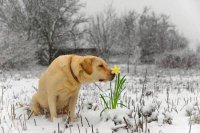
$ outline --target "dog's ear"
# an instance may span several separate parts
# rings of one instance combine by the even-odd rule
[[[82,68],[88,75],[92,74],[93,70],[92,67],[92,63],[94,59],[95,58],[85,58],[80,64]]]

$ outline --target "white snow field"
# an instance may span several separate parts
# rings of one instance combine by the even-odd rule
[[[10,74],[1,72],[0,77],[0,133],[76,133],[110,133],[114,132],[123,133],[131,133],[135,132],[144,133],[200,133],[200,76],[163,76],[159,75],[153,76],[131,76],[127,74],[126,88],[121,96],[120,102],[122,102],[128,107],[119,107],[115,110],[107,110],[102,113],[102,116],[99,115],[104,106],[99,97],[101,94],[108,95],[109,91],[108,89],[110,85],[109,83],[97,83],[101,90],[94,84],[86,85],[82,86],[76,110],[76,122],[72,123],[68,123],[68,120],[62,115],[57,118],[52,122],[48,120],[48,115],[36,116],[30,116],[30,111],[28,111],[30,101],[33,94],[36,90],[39,78],[30,74],[25,75],[17,74]]]

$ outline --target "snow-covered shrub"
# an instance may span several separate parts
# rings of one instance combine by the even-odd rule
[[[119,121],[118,122],[122,120],[123,116],[126,116],[126,114],[123,110],[119,109],[115,109],[117,110],[106,110],[102,113],[101,117],[102,121],[110,121],[108,120],[117,121],[115,122]]]
[[[141,110],[142,111],[142,115],[147,118],[147,122],[149,123],[153,121],[157,121],[158,119],[158,112],[156,110],[156,105],[154,104],[148,104],[144,106],[143,106]]]
[[[193,113],[196,105],[197,105],[196,101],[195,103],[192,103],[186,106],[185,110],[186,114],[186,116],[192,116]]]
[[[193,103],[187,106],[185,110],[186,111],[186,115],[190,117],[191,117],[191,121],[194,123],[200,124],[200,108],[198,103],[196,102],[194,103]]]
[[[102,113],[101,117],[101,121],[103,122],[107,122],[110,124],[112,123],[113,126],[110,128],[114,131],[118,131],[120,129],[126,129],[132,132],[139,132],[140,129],[141,131],[144,127],[145,120],[147,120],[147,123],[151,123],[153,121],[158,121],[158,117],[159,113],[157,112],[155,108],[156,106],[153,104],[147,104],[147,105],[142,107],[138,107],[138,109],[124,109],[106,110]]]
[[[153,91],[148,90],[148,91],[145,92],[145,96],[152,96],[153,95]]]
[[[153,104],[148,104],[142,107],[142,114],[145,116],[151,116],[151,115],[155,110],[155,105]]]
[[[185,111],[186,111],[186,116],[191,116],[193,111],[193,107],[187,107]]]
[[[173,118],[173,117],[170,113],[166,112],[167,113],[162,113],[164,117],[163,120],[163,124],[166,124],[164,123],[168,124],[172,124]]]
[[[110,128],[114,131],[116,131],[120,129],[128,129],[135,132],[138,131],[139,126],[142,125],[141,122],[142,121],[141,118],[139,118],[138,114],[132,111],[132,110],[116,109],[114,110],[107,110],[103,112],[101,116],[101,120],[104,122],[112,122],[113,126]],[[133,116],[132,118],[130,114],[134,115]]]
[[[161,67],[166,68],[191,68],[195,66],[199,63],[199,59],[197,55],[197,54],[192,51],[184,50],[186,51],[182,50],[184,51],[174,51],[169,53],[165,53],[161,58],[156,61],[156,64]]]
[[[200,112],[196,112],[198,111],[194,112],[193,113],[191,117],[192,122],[197,123],[195,124],[200,124]]]
[[[27,67],[32,63],[36,63],[36,60],[35,53],[37,49],[37,47],[34,40],[27,40],[27,38],[25,35],[16,33],[10,32],[11,33],[0,35],[4,37],[3,38],[1,42],[0,40],[0,54],[1,52],[0,61],[0,67],[5,68],[20,68]]]

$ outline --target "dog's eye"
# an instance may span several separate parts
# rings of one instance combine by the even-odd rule
[[[102,68],[103,66],[104,65],[100,65],[98,66]]]

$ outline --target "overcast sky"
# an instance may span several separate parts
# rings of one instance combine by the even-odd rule
[[[156,13],[164,13],[170,16],[171,22],[175,24],[181,33],[185,36],[190,40],[190,46],[192,47],[196,47],[198,42],[200,42],[200,0],[81,0],[81,1],[86,3],[86,9],[84,10],[88,15],[92,15],[98,12],[103,10],[108,4],[113,3],[113,7],[115,8],[118,13],[122,13],[128,11],[129,9],[133,9],[139,12],[141,12],[145,6],[151,7]]]

